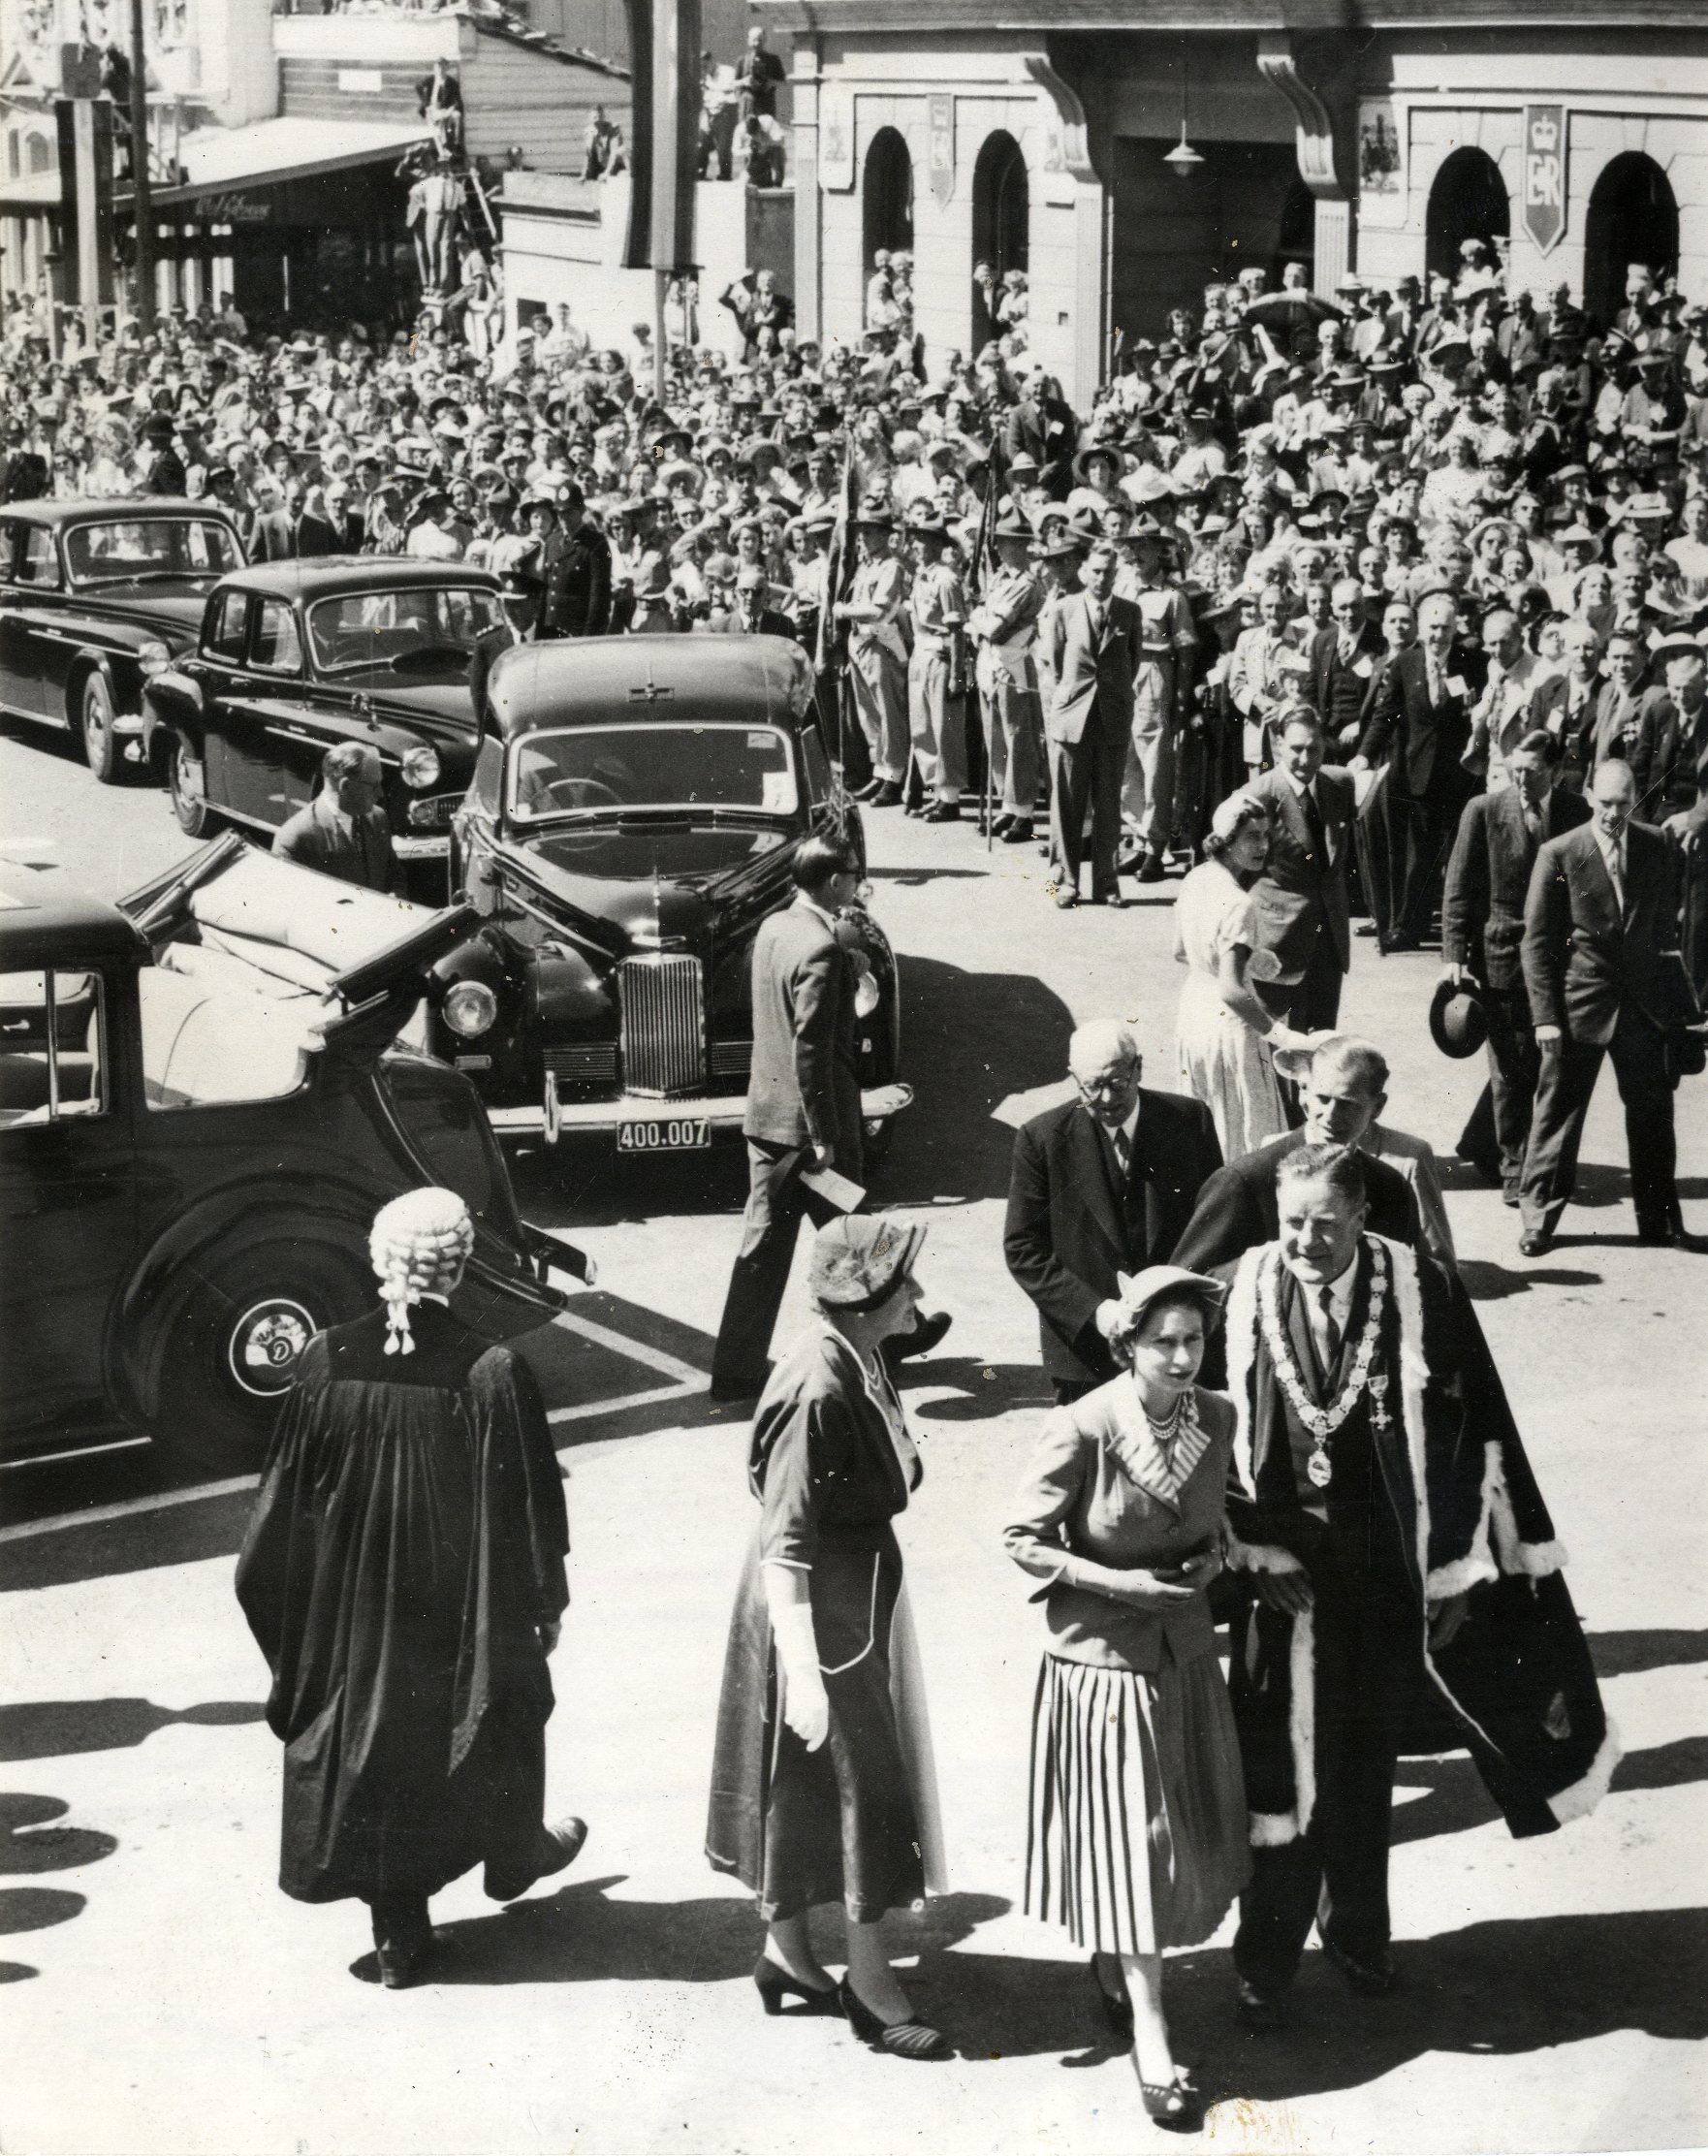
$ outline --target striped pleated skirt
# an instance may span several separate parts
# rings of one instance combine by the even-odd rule
[[[1025,1900],[1027,1914],[1065,1928],[1080,1950],[1135,1954],[1201,1944],[1212,1936],[1249,1875],[1249,1824],[1240,1757],[1227,1693],[1216,1656],[1209,1653],[1182,1665],[1168,1659],[1154,1674],[1100,1667],[1045,1656],[1034,1702]]]

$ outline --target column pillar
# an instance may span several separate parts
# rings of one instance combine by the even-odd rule
[[[1291,33],[1283,31],[1259,35],[1256,57],[1258,72],[1284,98],[1294,113],[1297,166],[1315,202],[1313,259],[1314,289],[1318,297],[1332,299],[1338,281],[1349,269],[1354,253],[1354,205],[1338,157],[1334,118],[1320,96],[1302,77]]]
[[[798,36],[794,47],[792,78],[793,270],[796,328],[799,339],[823,342],[822,222],[819,143],[821,72],[815,40]]]

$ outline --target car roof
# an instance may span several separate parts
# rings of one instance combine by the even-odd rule
[[[498,731],[505,739],[565,724],[754,722],[791,723],[802,716],[811,696],[812,673],[802,646],[775,636],[728,636],[693,632],[556,641],[522,646],[500,654],[489,677],[488,697]]]
[[[221,589],[235,587],[290,600],[309,601],[323,597],[368,591],[454,586],[497,592],[497,578],[457,562],[429,562],[391,556],[350,555],[286,559],[232,572],[222,581]]]
[[[0,859],[0,964],[10,969],[86,965],[108,958],[139,956],[147,948],[133,923],[117,908],[95,898],[71,881],[61,871]]]
[[[167,514],[210,518],[236,529],[231,512],[216,502],[171,495],[100,498],[81,497],[34,499],[7,504],[0,512],[0,517],[22,520],[59,529],[69,524],[121,519],[128,521]]]

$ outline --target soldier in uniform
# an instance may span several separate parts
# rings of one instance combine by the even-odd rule
[[[1187,719],[1197,635],[1186,597],[1164,574],[1164,536],[1149,517],[1131,527],[1125,542],[1129,568],[1117,587],[1118,594],[1133,602],[1142,618],[1142,636],[1134,694],[1132,738],[1123,787],[1122,811],[1133,843],[1127,860],[1142,884],[1161,881],[1174,830],[1176,737]]]
[[[837,617],[849,624],[848,665],[855,708],[871,762],[872,779],[855,796],[880,808],[900,805],[907,759],[907,653],[899,619],[906,595],[906,569],[890,546],[893,521],[887,509],[870,501],[861,511],[856,524],[859,559],[848,599],[838,604]]]
[[[1031,840],[1043,731],[1033,650],[1046,592],[1028,557],[1032,532],[1025,517],[1011,506],[994,526],[992,537],[998,563],[981,603],[968,619],[968,627],[977,640],[975,677],[981,698],[992,789],[1001,788],[1001,806],[992,830],[1004,843],[1017,844]]]
[[[922,812],[925,821],[938,823],[960,820],[960,798],[966,779],[965,694],[965,638],[967,605],[960,575],[941,559],[948,536],[947,526],[927,512],[908,527],[919,557],[909,601],[915,641],[907,673],[910,736],[924,789],[936,798]]]

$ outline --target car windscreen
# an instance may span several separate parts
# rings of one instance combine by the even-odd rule
[[[789,739],[778,727],[718,722],[702,726],[679,721],[667,725],[628,724],[544,731],[525,736],[513,745],[506,793],[507,811],[519,825],[565,816],[610,814],[626,809],[723,809],[782,815],[796,811],[798,793]]]
[[[376,668],[427,673],[463,670],[474,645],[502,620],[495,593],[480,587],[422,586],[404,588],[349,592],[311,604],[306,615],[315,668],[322,676]]]
[[[185,517],[147,517],[77,524],[65,533],[65,559],[75,584],[85,587],[148,578],[212,577],[226,574],[243,565],[236,538],[224,523],[208,519]]]

